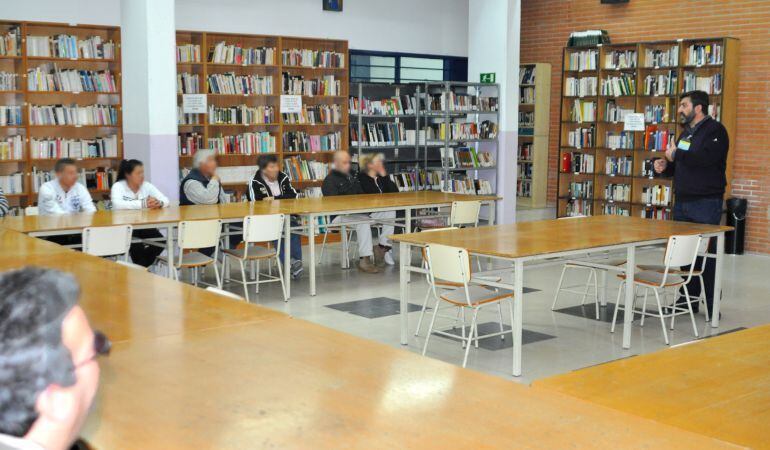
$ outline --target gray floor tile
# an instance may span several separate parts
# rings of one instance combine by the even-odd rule
[[[396,299],[385,297],[374,297],[376,298],[365,299],[327,305],[325,307],[367,318],[372,319],[390,316],[400,314],[400,302]],[[409,303],[408,306],[408,312],[420,311],[421,306]]]
[[[512,340],[510,335],[505,335],[505,339],[501,339],[499,336],[495,336],[479,340],[479,348],[492,351],[504,349],[508,349],[512,347]],[[552,339],[556,337],[551,335],[530,330],[524,329],[522,342],[524,345],[545,340]],[[499,322],[486,322],[478,325],[478,331],[480,335],[499,332]],[[458,326],[442,331],[459,336],[462,336],[462,330]],[[510,325],[504,324],[503,329],[507,331],[511,329]],[[452,339],[445,336],[434,334],[435,336],[446,339]],[[466,336],[469,331],[470,327],[466,327]]]

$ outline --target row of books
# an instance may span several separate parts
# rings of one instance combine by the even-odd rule
[[[203,142],[204,138],[202,134],[194,132],[189,132],[187,133],[179,133],[177,136],[177,145],[178,155],[183,156],[189,156],[194,154],[198,149],[205,148]]]
[[[531,193],[532,182],[528,180],[522,179],[517,179],[517,197],[529,198],[532,194]]]
[[[593,181],[589,180],[584,181],[574,181],[570,183],[568,193],[570,198],[574,198],[589,199],[593,197]]]
[[[621,132],[606,132],[605,137],[605,147],[612,149],[634,149],[634,132],[623,131]]]
[[[634,74],[624,73],[617,76],[610,76],[605,79],[602,79],[601,84],[601,95],[606,96],[621,96],[636,95],[636,82]]]
[[[21,56],[22,34],[19,26],[13,26],[0,36],[0,56]]]
[[[579,152],[566,152],[562,154],[561,168],[563,173],[588,173],[586,174],[594,173],[594,156],[590,154],[586,154]]]
[[[497,97],[483,96],[479,94],[463,94],[452,91],[428,95],[426,108],[430,111],[439,112],[447,110],[455,112],[493,112],[498,111],[499,106]]]
[[[417,109],[417,104],[416,100],[413,96],[405,95],[381,99],[373,99],[353,97],[349,97],[349,109],[352,114],[375,115],[398,116],[396,115],[414,114]]]
[[[568,217],[589,216],[593,215],[593,205],[592,201],[588,200],[576,199],[570,199],[567,203],[565,211],[565,215]]]
[[[646,76],[644,80],[643,91],[643,95],[654,96],[671,95],[677,92],[676,91],[678,76],[675,70],[670,70],[666,73],[662,74],[651,74]]]
[[[263,77],[256,75],[237,75],[230,71],[229,73],[209,74],[207,78],[208,92],[212,94],[247,95],[268,95],[273,94],[273,77],[268,75]]]
[[[18,90],[18,83],[17,85],[18,78],[18,74],[12,72],[2,71],[0,74],[0,91],[11,91]]]
[[[695,72],[685,71],[683,77],[683,85],[682,92],[688,92],[694,90],[700,90],[705,92],[708,94],[721,94],[723,85],[722,82],[722,73],[716,73],[710,76],[698,76]]]
[[[0,107],[0,126],[22,125],[23,120],[22,113],[22,107],[14,105],[4,105]]]
[[[531,66],[525,67],[520,68],[519,75],[519,84],[535,85],[536,70],[536,66]]]
[[[520,87],[520,104],[531,104],[535,103],[535,87]]]
[[[570,120],[576,122],[582,122],[586,121],[590,122],[596,120],[596,103],[591,101],[584,101],[579,99],[575,99],[572,107],[570,110]]]
[[[531,161],[532,159],[534,146],[532,142],[524,142],[519,144],[517,156],[519,161]]]
[[[254,124],[271,124],[276,122],[275,109],[273,106],[251,106],[242,104],[225,107],[218,107],[213,105],[209,105],[208,110],[208,120],[209,124],[241,124],[245,125]]]
[[[357,123],[350,126],[350,136],[351,144],[355,146],[359,145],[364,146],[384,146],[407,145],[416,145],[414,140],[416,135],[413,129],[408,136],[403,123],[397,122],[370,122],[364,124],[360,131]]]
[[[723,52],[722,45],[718,43],[712,44],[694,44],[689,46],[686,53],[686,64],[697,66],[711,64],[722,64],[723,60]]]
[[[101,157],[114,158],[118,156],[118,139],[116,135],[107,136],[90,139],[43,138],[32,138],[30,141],[30,148],[31,158],[36,159],[57,159],[66,157],[76,159],[92,158]]]
[[[642,209],[640,216],[643,218],[663,220],[671,220],[673,217],[671,210],[667,208],[646,207]]]
[[[518,123],[519,127],[525,127],[529,128],[534,127],[535,123],[535,115],[534,111],[519,111],[519,116]]]
[[[455,168],[470,168],[493,167],[495,166],[495,159],[491,152],[485,151],[479,151],[474,147],[463,147],[454,149],[455,155]]]
[[[580,127],[568,131],[568,145],[572,147],[579,148],[593,147],[595,143],[595,126],[591,125],[589,128]]]
[[[669,206],[671,202],[671,197],[672,191],[670,186],[664,185],[655,185],[651,186],[643,186],[641,192],[641,202],[649,205],[662,206]]]
[[[23,175],[20,171],[12,174],[0,176],[0,188],[4,194],[20,194],[24,193],[23,179]]]
[[[215,64],[259,65],[271,65],[275,64],[275,59],[276,49],[271,47],[248,47],[244,48],[241,44],[232,44],[228,45],[224,40],[216,44],[209,50],[208,61]]]
[[[624,108],[616,103],[616,101],[612,99],[606,101],[605,105],[604,116],[604,121],[609,122],[615,123],[619,122],[623,122],[627,114],[633,113],[635,112],[634,108]]]
[[[644,114],[645,118],[645,122],[652,123],[665,123],[670,121],[670,117],[669,112],[671,110],[670,103],[670,98],[666,96],[665,104],[659,104],[645,105]]]
[[[604,198],[607,200],[619,202],[630,202],[631,198],[631,185],[627,184],[621,184],[611,183],[604,186]]]
[[[284,123],[293,124],[338,124],[342,122],[342,107],[338,104],[333,104],[329,105],[304,105],[301,113],[282,113]]]
[[[177,105],[177,121],[178,125],[197,125],[202,123],[202,114],[192,113],[184,113],[181,105]]]
[[[613,203],[604,203],[602,210],[604,215],[611,215],[630,216],[630,210],[628,207],[620,205]]]
[[[642,163],[641,172],[641,176],[651,178],[653,178],[655,174],[654,169],[654,159],[650,158],[651,159],[645,159]]]
[[[284,163],[283,168],[291,181],[303,181],[322,180],[327,176],[331,168],[331,164],[327,162],[311,160],[306,160],[299,157],[291,157],[284,159]]]
[[[34,36],[30,35],[26,37],[27,51],[27,56],[34,57],[48,57],[72,59],[115,59],[115,44],[112,40],[107,41],[103,41],[101,36],[96,35],[88,37],[84,39],[80,39],[75,35],[60,34],[52,36]]]
[[[176,61],[179,63],[201,63],[201,48],[199,44],[194,44],[190,43],[188,44],[177,45],[176,50]]]
[[[485,179],[476,179],[465,176],[459,177],[455,176],[442,183],[442,190],[446,192],[450,192],[462,194],[477,195],[490,195],[494,193],[490,181]]]
[[[645,68],[659,68],[676,67],[679,63],[679,45],[675,45],[667,49],[651,48],[645,49]]]
[[[517,162],[517,178],[520,180],[528,180],[532,178],[533,163],[528,162]]]
[[[252,132],[235,135],[214,137],[207,140],[208,148],[213,150],[218,154],[233,154],[250,155],[262,153],[272,153],[276,152],[276,137],[268,132]]]
[[[44,91],[51,92],[55,91],[76,92],[107,92],[105,93],[117,92],[117,86],[114,75],[110,70],[95,71],[93,70],[59,69],[56,64],[49,64],[51,63],[28,70],[27,75],[28,90],[33,91]]]
[[[565,96],[576,96],[580,97],[587,96],[597,96],[597,77],[568,77],[565,81]]]
[[[599,51],[595,49],[589,49],[570,53],[569,52],[567,63],[567,70],[575,71],[596,70],[598,67]]]
[[[342,149],[342,134],[338,131],[328,133],[324,135],[316,135],[307,133],[303,131],[293,131],[283,133],[283,151],[310,152],[332,151]]]
[[[605,160],[605,174],[609,175],[626,176],[631,176],[633,173],[633,157],[623,155],[625,156],[607,156]]]
[[[24,138],[20,135],[16,135],[14,136],[8,136],[0,139],[0,160],[18,160],[23,159],[24,145]]]
[[[485,120],[479,123],[471,122],[460,122],[431,124],[430,127],[434,132],[434,136],[441,140],[448,139],[454,141],[460,141],[482,139],[496,139],[498,130],[497,124],[489,120]]]
[[[400,192],[407,192],[427,190],[440,190],[443,176],[443,172],[436,170],[427,171],[422,169],[389,174],[391,179],[397,186]]]
[[[607,69],[629,69],[637,67],[637,50],[614,50],[605,54],[605,62],[604,67]]]
[[[182,73],[177,73],[177,93],[182,94],[196,94],[201,92],[200,85],[200,75],[191,73],[186,72]]]
[[[345,58],[344,53],[329,51],[293,48],[282,51],[282,64],[289,66],[296,66],[322,68],[345,68]]]
[[[300,75],[294,75],[284,72],[282,75],[282,93],[290,95],[323,96],[337,96],[341,94],[341,84],[340,80],[336,80],[334,75],[327,75],[318,78],[306,80],[304,76]]]
[[[645,127],[645,134],[644,149],[649,150],[665,151],[670,141],[675,140],[674,132],[666,129],[658,129],[658,127],[654,125],[649,125]]]
[[[94,125],[115,126],[118,122],[118,110],[114,106],[97,104],[89,106],[69,105],[31,105],[29,109],[30,125],[50,125],[73,126]]]

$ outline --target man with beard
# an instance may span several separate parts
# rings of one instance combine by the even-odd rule
[[[708,115],[709,97],[706,92],[696,90],[682,94],[678,108],[678,116],[684,130],[675,142],[670,142],[665,154],[665,159],[657,159],[654,163],[655,173],[674,177],[674,192],[676,196],[673,214],[673,220],[707,224],[720,224],[726,183],[726,171],[729,140],[725,127],[719,122]],[[712,311],[715,262],[710,257],[703,273],[708,310]],[[691,298],[696,298],[700,293],[700,284],[695,278],[687,287]],[[715,251],[715,243],[713,239],[709,251]],[[701,262],[699,257],[695,267],[700,267]],[[697,311],[697,303],[692,308]]]

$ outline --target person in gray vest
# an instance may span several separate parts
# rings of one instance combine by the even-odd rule
[[[225,203],[225,195],[219,179],[216,174],[217,165],[215,154],[212,150],[200,149],[195,153],[193,161],[193,168],[190,172],[182,181],[180,185],[180,205],[209,205]]]

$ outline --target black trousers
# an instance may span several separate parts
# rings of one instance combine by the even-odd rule
[[[144,243],[135,243],[130,246],[129,254],[133,262],[144,267],[148,267],[153,264],[156,258],[162,253],[164,248]],[[163,237],[159,230],[155,229],[140,229],[133,231],[133,237],[142,239],[159,238]]]

